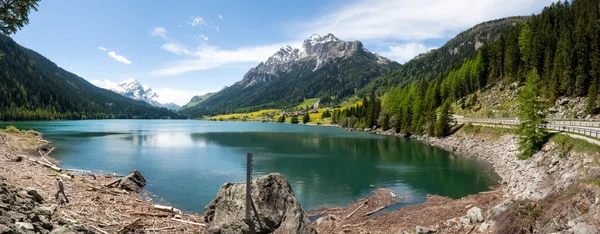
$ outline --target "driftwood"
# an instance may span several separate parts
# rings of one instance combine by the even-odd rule
[[[350,227],[356,227],[361,226],[367,223],[365,222],[361,222],[363,223],[353,224],[347,224],[342,226],[343,229]]]
[[[58,172],[61,172],[62,170],[62,168],[55,166],[56,165],[46,163],[35,159],[27,158],[29,161],[35,162],[39,164],[52,169]]]
[[[158,228],[146,229],[143,231],[150,232],[161,231],[173,229],[177,228],[175,227],[165,227],[163,228]]]
[[[193,222],[180,219],[172,218],[171,219],[171,220],[184,223],[195,225],[202,226],[204,227],[206,225],[202,223]]]
[[[143,216],[160,217],[169,217],[170,215],[171,214],[161,213],[155,213],[141,212],[135,211],[137,212],[134,212],[128,213],[132,215]]]
[[[364,213],[363,216],[369,216],[386,208],[388,207],[386,206],[382,206],[374,210]]]
[[[125,195],[130,194],[124,191],[113,191],[107,190],[100,188],[95,187],[90,185],[87,186],[89,186],[88,190],[95,191],[97,191],[114,195]]]
[[[99,232],[104,234],[108,234],[109,233],[103,230],[98,227],[94,226],[91,226],[91,227]]]
[[[345,217],[344,219],[348,219],[360,209],[365,205],[367,204],[367,201],[366,201],[357,208]]]
[[[115,185],[119,183],[119,181],[120,183],[122,179],[118,179],[108,184],[104,185],[106,187],[110,187]]]
[[[181,215],[182,213],[182,211],[173,207],[160,205],[154,205],[153,208],[158,210],[173,213],[177,213]]]

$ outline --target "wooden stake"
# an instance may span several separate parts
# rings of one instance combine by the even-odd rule
[[[369,216],[373,214],[386,208],[387,208],[387,206],[383,206],[381,207],[380,207],[376,209],[369,212],[364,213],[363,216]]]
[[[364,202],[364,203],[360,205],[360,206],[345,217],[344,219],[348,219],[360,209],[365,205],[367,204],[367,201]]]

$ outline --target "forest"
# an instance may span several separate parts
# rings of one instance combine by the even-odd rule
[[[524,21],[516,23],[501,34],[496,40],[481,46],[473,56],[448,72],[430,75],[434,79],[413,79],[410,83],[398,85],[383,95],[381,107],[375,124],[384,129],[393,128],[402,133],[436,135],[436,124],[451,111],[441,107],[449,103],[464,99],[463,104],[466,109],[476,101],[476,95],[468,95],[501,83],[508,84],[522,84],[527,74],[533,71],[540,76],[541,99],[553,104],[558,97],[587,97],[586,112],[591,113],[598,113],[600,58],[600,32],[599,17],[600,7],[595,0],[574,0],[554,3],[539,14],[531,16]],[[366,107],[357,107],[357,110],[343,112],[340,116],[353,118],[348,127],[358,127],[357,123],[365,122],[367,127],[373,126],[373,113],[366,115],[359,111]],[[405,80],[409,78],[395,77],[392,80]],[[370,99],[377,98],[372,94]]]

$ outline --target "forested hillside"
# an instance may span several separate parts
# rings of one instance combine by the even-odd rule
[[[85,119],[108,118],[178,118],[182,116],[163,108],[155,108],[141,101],[135,101],[110,91],[96,87],[82,78],[63,69],[36,52],[21,46],[7,36],[0,34],[0,50],[5,54],[0,59],[0,120],[37,120],[60,119]]]
[[[419,81],[430,81],[440,77],[448,73],[453,69],[459,66],[466,60],[475,56],[477,50],[485,44],[493,42],[504,32],[509,28],[520,22],[524,22],[529,17],[510,17],[481,23],[459,34],[441,47],[420,55],[413,59],[403,64],[376,78],[361,90],[361,96],[375,89],[378,95],[382,95],[390,89],[399,85],[405,85]]]
[[[433,136],[436,124],[440,121],[439,108],[443,103],[461,100],[465,109],[477,102],[477,95],[469,95],[499,83],[510,84],[523,82],[526,74],[538,74],[541,78],[543,99],[550,103],[562,96],[587,96],[587,112],[598,111],[598,92],[600,65],[600,5],[597,0],[576,0],[571,3],[567,2],[559,2],[545,8],[541,14],[530,17],[524,23],[519,23],[502,33],[498,39],[481,47],[475,55],[456,68],[447,73],[440,71],[420,71],[431,75],[414,79],[409,79],[393,72],[386,74],[392,80],[410,80],[408,84],[402,83],[384,95],[382,102],[382,110],[379,114],[377,122],[379,126],[392,127],[402,132],[411,133],[428,133]],[[353,116],[343,114],[339,119],[350,118]],[[437,63],[445,63],[444,59]],[[367,113],[363,117],[372,116]]]

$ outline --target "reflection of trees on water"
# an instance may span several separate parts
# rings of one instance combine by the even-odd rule
[[[254,153],[256,162],[255,169],[260,172],[280,172],[294,180],[303,180],[303,191],[308,193],[312,190],[324,191],[329,190],[348,191],[354,195],[359,194],[371,184],[387,183],[391,181],[406,183],[409,187],[428,193],[457,197],[483,190],[493,184],[494,177],[489,173],[484,173],[482,164],[460,157],[456,157],[443,150],[406,139],[394,137],[384,137],[376,139],[329,137],[307,133],[284,133],[262,132],[242,133],[226,132],[192,134],[193,139],[240,149],[240,155],[248,151]]]

